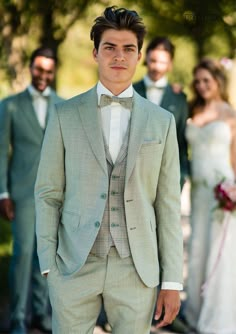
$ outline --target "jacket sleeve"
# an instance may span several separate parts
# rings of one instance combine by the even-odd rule
[[[3,100],[0,104],[0,194],[7,193],[8,191],[8,174],[9,156],[11,140],[11,114],[9,110],[8,109],[8,100]]]
[[[50,115],[44,138],[39,166],[35,188],[36,216],[36,226],[37,244],[40,267],[42,272],[49,269],[54,265],[55,261],[57,246],[57,232],[63,200],[65,183],[64,166],[64,148],[59,118],[56,109]]]
[[[155,203],[155,208],[157,223],[157,235],[158,241],[161,282],[171,282],[182,283],[183,265],[183,243],[182,230],[180,222],[180,185],[178,144],[177,142],[175,121],[172,114],[166,139],[163,154],[159,178]]]

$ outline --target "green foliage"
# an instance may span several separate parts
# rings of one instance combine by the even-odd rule
[[[96,3],[94,0],[49,0],[45,1],[39,0],[30,1],[26,0],[17,1],[13,0],[3,0],[0,4],[0,29],[2,33],[0,36],[0,75],[4,72],[12,86],[12,91],[22,89],[22,82],[25,83],[25,75],[28,76],[25,67],[30,55],[35,48],[40,45],[49,45],[57,52],[59,46],[65,39],[69,30],[78,19],[83,18],[86,14],[86,10]],[[100,3],[105,6],[110,2],[105,0],[97,0],[96,5]]]
[[[92,56],[92,50],[93,46],[89,36],[90,29],[95,17],[101,14],[105,7],[115,3],[108,0],[49,0],[45,1],[39,0],[30,1],[26,0],[1,0],[0,5],[0,28],[2,32],[0,36],[0,77],[1,83],[0,97],[4,97],[11,92],[23,89],[29,81],[29,76],[27,64],[30,55],[33,49],[43,43],[49,45],[58,51],[60,61],[57,82],[57,90],[63,97],[70,97],[85,90],[95,83],[97,79],[97,67]],[[148,32],[145,44],[153,37],[157,35],[164,35],[170,37],[176,46],[176,53],[173,72],[170,77],[171,81],[180,82],[183,86],[188,87],[191,80],[191,69],[201,56],[209,56],[214,58],[231,57],[235,56],[236,40],[236,0],[199,0],[182,0],[178,1],[166,0],[117,0],[115,4],[120,7],[126,7],[137,11],[144,19]],[[134,80],[139,79],[145,72],[145,68],[140,61]]]
[[[11,227],[11,223],[5,221],[1,219],[0,220],[0,300],[7,296],[8,292],[8,276],[10,259],[12,248]]]
[[[236,44],[236,4],[235,0],[218,0],[214,1],[210,0],[199,1],[193,0],[178,1],[166,0],[165,1],[159,0],[148,1],[138,0],[134,1],[130,0],[125,2],[128,4],[133,3],[140,6],[148,23],[148,38],[151,38],[156,35],[164,35],[177,37],[181,36],[196,45],[196,56],[199,58],[207,54],[209,42],[216,35],[221,45],[225,43],[224,51],[228,53],[223,56],[235,56],[234,55]],[[215,55],[222,56],[222,53],[220,49],[215,48]],[[215,38],[212,44],[214,46]]]
[[[0,257],[4,255],[8,255],[11,254],[11,223],[3,220],[4,219],[0,219]]]

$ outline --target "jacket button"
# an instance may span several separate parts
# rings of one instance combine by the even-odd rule
[[[106,193],[102,193],[100,197],[103,199],[106,199],[107,197]]]
[[[111,223],[111,227],[119,227],[119,224],[115,223]]]
[[[94,225],[96,226],[94,227],[98,227],[96,228],[100,227],[100,222],[98,221],[96,221]]]
[[[115,180],[115,179],[119,179],[120,177],[116,175],[112,175],[112,179]]]

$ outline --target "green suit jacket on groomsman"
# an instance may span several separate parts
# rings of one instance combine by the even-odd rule
[[[2,100],[0,107],[0,198],[2,202],[7,198],[12,201],[13,205],[14,215],[12,222],[13,248],[13,252],[10,269],[10,290],[11,300],[10,311],[11,333],[26,333],[26,321],[28,317],[27,307],[30,289],[32,289],[32,298],[31,309],[33,319],[41,320],[47,317],[48,311],[48,290],[45,278],[43,278],[39,270],[38,258],[36,250],[34,188],[39,162],[41,148],[45,130],[40,124],[34,106],[32,94],[41,94],[31,85],[22,92]],[[46,109],[45,124],[49,115],[54,108],[54,105],[62,100],[52,88],[47,87],[47,96],[44,97]],[[49,330],[51,326],[49,323]]]
[[[0,190],[0,194],[8,192],[13,201],[29,204],[34,204],[34,186],[36,178],[44,132],[45,131],[40,125],[37,119],[32,102],[32,98],[28,88],[20,93],[9,97],[3,100],[0,105]],[[52,89],[48,98],[47,119],[49,114],[54,108],[54,104],[62,101]],[[8,160],[9,150],[11,146],[10,160]]]
[[[189,171],[189,167],[187,155],[187,143],[185,137],[185,130],[186,122],[188,115],[188,107],[186,99],[186,95],[182,92],[175,92],[170,84],[167,84],[164,88],[163,96],[159,105],[173,114],[175,118],[176,124],[178,145],[179,145],[180,162],[181,176],[181,186],[183,186],[184,180],[187,175]],[[134,88],[139,94],[145,98],[147,98],[147,89],[143,79],[133,84]]]

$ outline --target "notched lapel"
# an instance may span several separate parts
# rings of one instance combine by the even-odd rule
[[[32,131],[36,134],[42,138],[44,133],[44,130],[41,128],[36,115],[33,107],[32,100],[28,91],[29,90],[25,90],[22,94],[19,100],[20,105],[20,109],[22,110],[25,117],[30,124]]]
[[[107,176],[107,167],[106,160],[105,151],[102,132],[101,122],[99,116],[98,110],[97,99],[96,86],[89,91],[81,96],[80,103],[78,109],[84,129],[87,136],[92,149],[96,157]]]
[[[129,142],[128,149],[127,163],[126,176],[126,183],[127,183],[130,176],[134,167],[138,153],[141,147],[144,137],[145,130],[148,118],[148,111],[146,110],[141,97],[136,93],[134,91],[134,104],[132,112],[131,123]]]
[[[50,114],[55,107],[55,103],[52,93],[48,98],[48,103],[46,117],[46,124],[47,124],[49,117]]]

